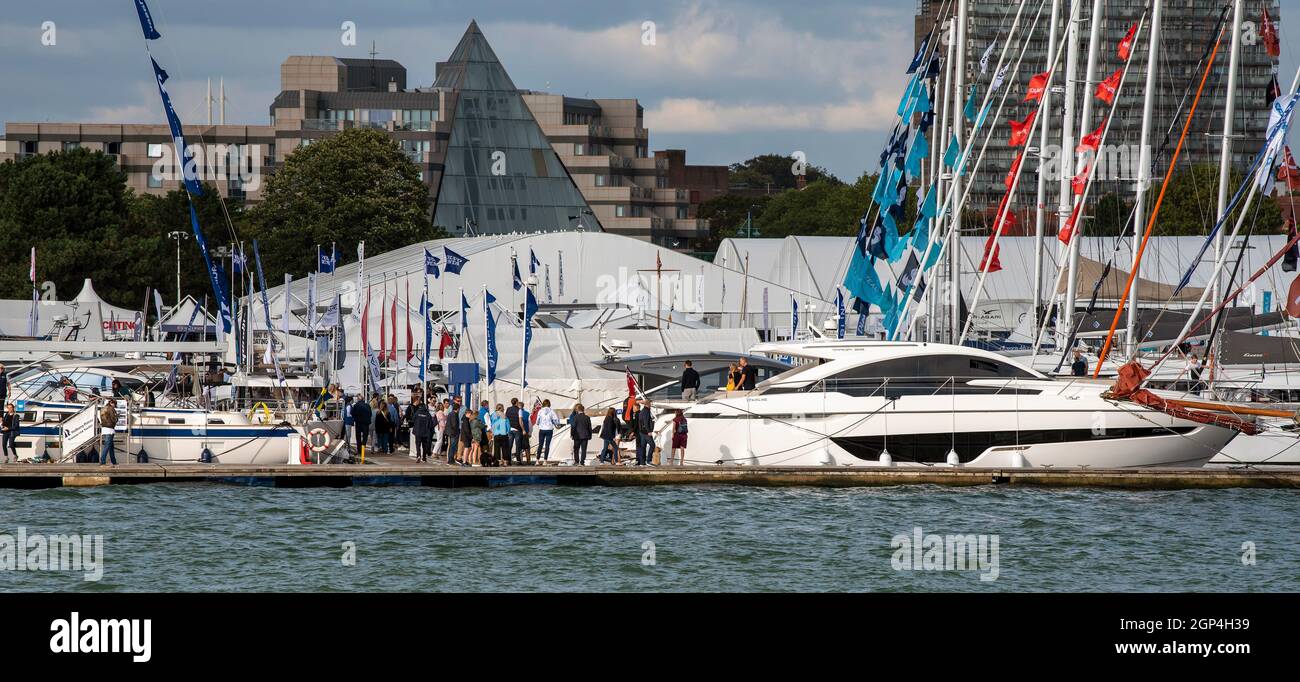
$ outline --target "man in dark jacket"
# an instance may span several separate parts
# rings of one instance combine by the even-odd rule
[[[445,435],[447,458],[448,464],[455,464],[455,456],[460,440],[460,432],[463,409],[460,396],[456,395],[449,407],[446,420]]]
[[[757,370],[749,364],[747,359],[743,357],[740,360],[741,384],[737,387],[741,390],[754,390],[757,382]]]
[[[351,415],[355,430],[356,442],[358,449],[362,448],[367,443],[372,417],[372,411],[369,404],[366,400],[359,398],[353,404],[351,410]]]
[[[523,464],[523,442],[524,428],[521,422],[521,407],[519,399],[512,398],[509,406],[504,413],[509,424],[509,430],[508,450],[503,457],[508,464],[512,458],[515,463]]]
[[[654,441],[653,437],[654,419],[651,410],[651,403],[647,398],[640,401],[640,408],[637,412],[634,424],[637,441],[637,465],[652,465],[653,459]]]
[[[407,418],[416,447],[416,462],[428,462],[430,455],[434,430],[434,417],[418,395],[413,397],[413,401],[408,411]]]
[[[684,369],[681,377],[680,384],[683,400],[696,400],[698,391],[700,384],[700,378],[698,372],[694,369],[691,361],[687,360],[684,364]]]
[[[575,404],[571,418],[571,439],[573,443],[573,461],[575,466],[581,466],[585,465],[587,445],[592,436],[592,424],[589,416],[585,412],[583,404]]]

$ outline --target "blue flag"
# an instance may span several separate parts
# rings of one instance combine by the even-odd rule
[[[496,301],[495,297],[485,290],[485,298],[484,305],[487,345],[487,367],[488,385],[492,385],[495,380],[499,357],[496,340],[496,324],[489,306]]]
[[[958,163],[961,152],[961,148],[955,135],[953,135],[943,157],[943,163],[950,169],[954,169]]]
[[[923,133],[918,133],[907,155],[905,165],[906,171],[914,176],[920,175],[921,165],[929,153],[928,141]]]
[[[906,119],[910,116],[907,113],[910,109],[913,103],[917,87],[920,82],[919,76],[914,74],[908,83],[897,108],[896,114]]]
[[[336,254],[332,246],[332,251],[328,254],[323,252],[318,244],[318,269],[320,273],[325,274],[334,273],[336,264]]]
[[[791,335],[791,339],[797,339],[799,324],[799,309],[797,299],[796,300],[792,294],[791,299],[791,324],[792,328]]]
[[[439,266],[440,260],[427,249],[424,250],[425,272],[426,276],[432,275],[436,279],[440,277],[440,271]]]
[[[232,253],[232,271],[236,274],[243,274],[246,269],[246,258],[242,251]]]
[[[164,84],[168,78],[168,75],[151,56],[151,61],[154,71],[160,95],[164,108],[175,150],[176,160],[182,167],[182,181],[187,191],[193,196],[202,196],[203,192],[199,180],[197,166],[192,151],[186,146],[181,122],[176,114],[169,96]]]
[[[529,271],[531,275],[535,275],[537,271],[537,266],[542,264],[535,255],[532,248],[530,246],[530,258]]]
[[[231,302],[226,289],[226,276],[219,262],[214,262],[211,258],[191,199],[189,206],[192,228],[196,241],[203,255],[213,291],[217,299],[220,312],[222,333],[230,333],[232,329]]]
[[[923,39],[917,51],[906,72],[908,74],[912,74],[920,68],[924,62],[928,47],[929,42],[933,33],[933,29],[931,33],[926,35]]]
[[[151,13],[145,1],[146,0],[134,0],[144,36],[145,40],[156,40],[161,37],[155,26]]]
[[[855,251],[852,256],[848,270],[845,277],[844,286],[851,296],[866,302],[873,303],[879,306],[882,299],[883,289],[871,259]]]
[[[470,306],[462,291],[461,296],[461,326],[462,334],[468,327],[468,313]]]
[[[837,315],[837,339],[844,339],[846,334],[846,311],[843,290],[837,287],[835,300]]]
[[[977,85],[971,84],[969,91],[969,95],[963,110],[965,116],[971,123],[975,122],[977,114],[976,105],[977,107]]]
[[[522,280],[518,266],[517,258],[512,255],[511,261],[512,263],[512,285],[514,290],[516,291],[520,290],[523,286]]]
[[[461,274],[461,270],[468,262],[467,258],[456,253],[448,248],[444,247],[445,265],[445,271],[451,274]]]
[[[532,321],[538,310],[538,303],[531,289],[526,290],[526,298],[524,320],[524,341],[523,358],[521,370],[521,381],[524,388],[528,386],[526,378],[526,372],[528,355],[532,337]]]
[[[879,259],[886,259],[888,254],[885,245],[885,229],[882,217],[883,211],[877,215],[876,220],[868,238],[867,243],[866,255]]]

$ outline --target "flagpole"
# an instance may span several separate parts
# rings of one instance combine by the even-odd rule
[[[1041,130],[1038,154],[1039,164],[1036,191],[1033,298],[1031,310],[1035,331],[1040,320],[1040,310],[1044,297],[1043,286],[1044,246],[1046,226],[1046,190],[1047,174],[1043,172],[1043,167],[1046,163],[1050,135],[1051,89],[1045,87],[1041,97],[1040,108],[1044,117]],[[1061,5],[1061,0],[1053,0],[1049,30],[1047,57],[1054,60],[1057,51],[1058,33]],[[1056,68],[1054,61],[1049,66],[1049,71]]]
[[[966,31],[968,21],[968,0],[958,0],[958,13],[956,31],[955,64],[953,68],[954,80],[954,92],[962,95],[953,98],[953,131],[959,148],[964,148],[965,132],[961,100],[965,95],[965,83],[967,52]],[[961,299],[961,256],[963,252],[961,245],[961,231],[962,219],[960,206],[956,206],[952,213],[951,245],[950,254],[951,316],[951,343],[958,343],[959,330],[962,326],[960,317]],[[951,193],[960,200],[962,196],[962,177],[960,172],[954,172],[951,181]]]
[[[1060,163],[1058,218],[1058,233],[1065,228],[1073,207],[1071,199],[1071,183],[1075,144],[1074,133],[1076,96],[1079,53],[1079,27],[1082,3],[1077,1],[1071,3],[1071,9],[1066,28],[1066,66],[1062,129],[1062,141]],[[1077,262],[1069,255],[1077,251],[1073,246],[1077,241],[1072,233],[1069,245],[1057,250],[1068,261],[1067,272],[1068,282],[1066,299],[1059,308],[1056,327],[1059,346],[1065,345],[1074,308],[1072,298],[1076,289],[1076,274]],[[1051,296],[1056,297],[1057,293],[1053,291]]]
[[[1243,10],[1243,0],[1235,0],[1234,5],[1232,37],[1230,50],[1219,176],[1217,215],[1222,220],[1227,209],[1230,167],[1233,143],[1233,134],[1236,99],[1237,75],[1240,51],[1240,41]],[[1214,239],[1215,257],[1216,261],[1222,258],[1224,243],[1223,230],[1217,230]],[[1219,301],[1222,293],[1222,278],[1217,276],[1211,282],[1213,301]],[[1219,353],[1213,352],[1214,362],[1209,369],[1210,377],[1210,386],[1212,389],[1214,376],[1217,372]],[[1136,315],[1137,299],[1135,285],[1133,300],[1129,308],[1130,319]],[[1222,335],[1218,335],[1213,341],[1217,347],[1221,344]],[[1130,351],[1130,356],[1137,350],[1135,345]],[[1154,0],[1158,7],[1161,0]]]

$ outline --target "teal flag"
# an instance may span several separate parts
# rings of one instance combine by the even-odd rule
[[[922,163],[929,153],[928,141],[923,133],[918,133],[908,153],[905,163],[905,167],[908,173],[915,176],[920,174]]]
[[[958,162],[961,152],[961,148],[955,135],[953,135],[947,148],[943,159],[944,165],[950,169],[954,169]]]
[[[966,118],[971,122],[975,122],[977,114],[977,104],[976,102],[977,88],[976,84],[971,84],[969,91],[969,95],[964,107],[964,113]]]

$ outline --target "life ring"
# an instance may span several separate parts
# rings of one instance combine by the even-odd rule
[[[332,440],[330,433],[325,428],[317,427],[308,432],[307,438],[303,442],[309,445],[311,451],[317,453],[325,452],[331,444]]]

